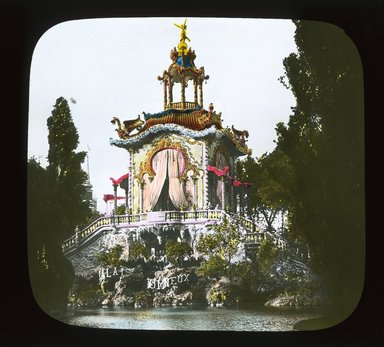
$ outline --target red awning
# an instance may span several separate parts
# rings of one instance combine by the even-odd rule
[[[225,166],[224,169],[219,169],[213,166],[207,165],[207,170],[210,171],[214,172],[217,176],[222,177],[220,176],[225,176],[227,173],[229,169],[229,166]]]
[[[129,174],[128,173],[115,180],[114,178],[110,177],[110,179],[114,185],[119,185],[123,180],[128,178]]]
[[[104,194],[103,199],[105,202],[110,201],[115,199],[115,196],[112,194]],[[117,196],[116,199],[125,199],[125,197]]]

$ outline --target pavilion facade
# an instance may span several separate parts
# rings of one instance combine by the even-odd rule
[[[153,114],[143,112],[142,116],[121,122],[116,116],[112,121],[117,127],[118,138],[110,138],[110,144],[128,151],[129,155],[128,172],[127,207],[128,213],[135,214],[178,210],[184,211],[208,209],[220,209],[235,213],[239,209],[238,198],[240,182],[236,181],[235,163],[238,157],[252,153],[246,144],[248,132],[226,127],[222,124],[221,113],[216,113],[212,102],[204,109],[203,82],[208,80],[204,67],[195,67],[196,52],[187,46],[186,25],[176,25],[181,29],[180,42],[170,52],[171,64],[158,78],[163,87],[163,106],[161,111]],[[193,88],[193,100],[186,100],[186,88]],[[180,94],[174,93],[177,88]]]

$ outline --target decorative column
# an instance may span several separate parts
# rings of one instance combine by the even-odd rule
[[[168,77],[168,104],[171,109],[171,106],[173,102],[173,82],[171,78],[172,77]]]
[[[197,185],[198,179],[195,175],[192,179],[193,181],[193,203],[195,207],[195,209],[198,209],[198,192]]]
[[[134,161],[133,159],[134,153],[131,149],[131,151],[129,151],[129,166],[128,171],[129,169],[128,182],[128,194],[127,209],[128,214],[132,214],[133,212],[133,185],[134,165]]]
[[[209,195],[208,176],[207,168],[208,162],[208,147],[206,142],[203,142],[203,167],[205,171],[204,172],[204,181],[203,188],[204,196],[204,200],[203,204],[205,204],[205,208],[208,209],[209,209]]]
[[[220,177],[222,184],[222,210],[225,211],[225,187],[224,176],[222,176]]]
[[[117,209],[117,189],[118,185],[117,184],[113,184],[114,194],[114,202],[113,219],[113,225],[115,225],[115,221]]]
[[[202,88],[203,90],[202,86],[203,80],[201,79],[199,79],[199,85],[198,83],[199,92],[200,104],[199,102],[200,106],[204,107],[203,106],[203,92]]]
[[[186,187],[188,178],[187,174],[186,176],[179,179],[181,182],[182,186],[182,190],[185,197],[187,196],[187,192]],[[186,206],[184,206],[184,210],[186,210],[188,205],[187,203],[188,203],[186,200]]]
[[[124,188],[125,194],[125,213],[128,214],[129,214],[128,199],[128,194],[129,188],[128,183],[127,181],[127,186],[125,190]]]
[[[143,193],[144,185],[144,181],[139,182],[140,191],[140,195],[139,200],[140,200],[139,213],[143,213]]]
[[[167,79],[163,79],[164,87],[163,86],[164,90],[164,110],[166,110],[167,106],[167,97],[168,99],[167,92],[168,83]]]
[[[230,187],[230,202],[229,204],[231,213],[232,212],[236,212],[237,208],[236,194],[236,190],[233,184],[233,182],[231,182]],[[232,177],[234,177],[236,176],[235,163],[233,163],[232,166]]]
[[[197,106],[198,104],[198,99],[197,84],[197,79],[195,79],[193,80],[194,92],[194,102]]]
[[[75,244],[77,248],[80,240],[79,231],[78,225],[76,225],[75,232]]]
[[[185,74],[183,70],[181,73],[181,96],[182,108],[185,109]]]

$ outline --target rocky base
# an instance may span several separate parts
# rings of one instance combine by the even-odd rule
[[[303,293],[298,292],[294,293],[280,293],[277,297],[270,299],[266,301],[265,306],[270,307],[277,307],[292,306],[296,307],[315,306],[324,306],[329,304],[327,297],[318,293]]]
[[[255,303],[271,307],[292,306],[296,307],[317,306],[324,306],[329,304],[327,297],[320,289],[319,281],[308,266],[285,257],[277,260],[268,275],[256,281],[242,281],[240,276],[231,281],[226,277],[214,278],[204,277],[197,274],[197,267],[180,268],[175,266],[169,266],[157,271],[147,269],[141,265],[119,271],[115,270],[109,272],[109,275],[99,277],[97,274],[87,279],[80,277],[76,280],[69,299],[69,306],[76,308],[81,307],[104,307],[123,306],[135,308],[143,308],[167,306],[182,306],[195,305],[221,307],[240,307],[244,305]]]

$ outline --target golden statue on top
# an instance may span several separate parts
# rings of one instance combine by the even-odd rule
[[[186,23],[187,19],[185,19],[184,23],[180,24],[179,24],[174,23],[174,25],[180,29],[181,29],[180,36],[180,41],[178,45],[178,53],[184,56],[187,50],[188,46],[185,41],[187,40],[190,41],[190,40],[187,36],[186,31],[187,27]]]

